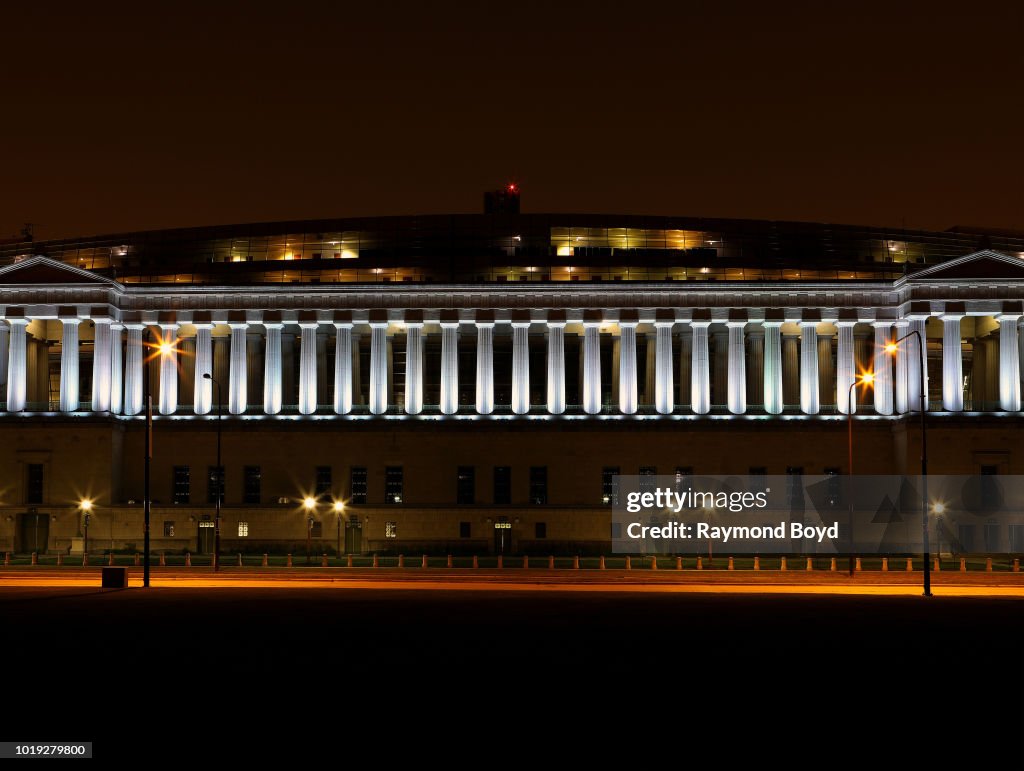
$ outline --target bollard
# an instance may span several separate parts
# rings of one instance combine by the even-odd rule
[[[573,559],[573,569],[578,570],[580,566],[579,561],[579,556],[575,555]]]
[[[939,572],[941,569],[940,561],[939,557],[936,556],[933,562],[934,567],[933,568],[934,572]]]
[[[833,557],[830,561],[830,572],[836,572],[837,568],[837,561],[835,557]]]
[[[525,570],[529,568],[529,559],[528,555],[524,555],[523,560],[523,564],[522,566]]]
[[[728,559],[728,570],[734,570],[734,559],[731,555]],[[784,568],[784,557],[783,559],[783,570]]]
[[[913,565],[912,558],[907,558],[906,563],[906,572],[912,572],[913,570]]]
[[[604,555],[601,555],[599,559],[599,569],[603,570],[607,569],[606,568],[605,558]]]
[[[703,569],[702,560],[702,556],[698,556],[697,559],[696,568],[697,570],[701,570]]]
[[[625,570],[631,570],[631,557],[627,555],[625,558]]]
[[[63,565],[63,553],[58,553],[57,556],[57,565],[58,567]]]
[[[372,566],[374,568],[378,568],[379,566],[379,556],[375,554],[373,555]]]
[[[140,556],[142,556],[138,553],[135,554],[134,564],[136,567],[140,566]]]
[[[447,568],[450,568],[449,569],[453,567],[453,559],[452,555],[449,554],[447,557]]]
[[[1019,558],[1015,558],[1013,561],[1012,571],[1016,573],[1020,573],[1020,562]]]
[[[553,554],[552,556],[549,556],[548,565],[548,569],[554,569],[555,566]]]
[[[760,565],[759,556],[755,555],[753,562],[753,570],[758,571],[760,571]]]
[[[88,566],[89,562],[88,557],[88,553],[84,552],[83,553],[82,566],[84,567]]]
[[[479,568],[478,556],[473,554],[472,567],[475,569]]]
[[[322,553],[321,567],[327,568],[329,564],[328,561],[328,557],[326,553]],[[239,565],[241,565],[241,555],[239,555]]]
[[[428,568],[428,556],[423,554],[421,562],[421,568]]]
[[[967,568],[966,567],[966,559],[962,556],[959,561],[959,566],[960,572],[966,572]]]
[[[813,562],[812,558],[808,557],[806,561],[806,570],[809,571],[813,571],[814,567],[813,566]]]
[[[654,555],[651,558],[651,570],[656,570],[658,569],[657,564],[657,559]]]
[[[503,569],[503,556],[499,554],[497,557],[497,568],[499,569]]]
[[[887,556],[882,558],[881,568],[882,572],[888,572],[888,560]]]
[[[346,567],[351,568],[353,567],[353,559],[352,555],[347,555],[346,560]]]
[[[191,567],[191,560],[190,553],[186,551],[185,558],[185,567]]]
[[[855,563],[855,571],[859,573],[862,569],[862,559],[861,557],[857,557]]]
[[[261,567],[267,567],[268,565],[268,554],[264,553],[262,559]]]
[[[676,570],[681,570],[683,569],[682,562],[682,557],[677,555],[676,560]]]
[[[787,561],[785,556],[782,556],[780,560],[780,571],[786,571],[787,569]]]
[[[992,557],[987,557],[986,560],[986,569],[985,567],[986,572],[993,572],[993,562]]]
[[[398,562],[397,566],[400,568],[404,568],[404,555],[400,554],[398,557]]]
[[[161,567],[165,567],[166,565],[166,556],[165,552],[161,552],[159,558],[159,566]]]
[[[108,565],[110,566],[114,566],[115,564],[115,560],[113,552],[110,552],[108,558]]]
[[[286,567],[292,568],[291,567],[293,566],[292,555],[288,553],[286,563]]]

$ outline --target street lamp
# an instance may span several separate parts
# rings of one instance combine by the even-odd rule
[[[889,343],[885,348],[888,353],[895,354],[901,342],[912,337],[916,339],[918,347],[919,363],[918,368],[920,380],[919,385],[921,424],[921,465],[922,487],[922,516],[923,550],[924,563],[923,568],[923,596],[931,596],[930,560],[927,467],[926,402],[927,398],[925,382],[925,373],[926,361],[924,342],[919,331],[915,329]],[[936,508],[937,514],[941,512]]]
[[[84,534],[83,547],[83,555],[88,556],[88,532],[93,504],[90,499],[81,499],[79,507],[83,514],[83,530]]]
[[[153,434],[153,423],[152,398],[150,380],[150,368],[147,361],[143,367],[143,387],[146,413],[145,424],[144,471],[144,567],[143,586],[147,589],[150,585],[150,539],[151,517],[151,469]],[[147,326],[143,331],[143,348],[150,345],[150,330]],[[162,344],[158,348],[158,355],[162,355]]]
[[[217,418],[217,438],[216,453],[217,487],[215,506],[215,539],[213,560],[214,572],[219,572],[220,531],[222,502],[224,483],[224,473],[221,456],[222,444],[222,423],[223,409],[221,383],[209,373],[203,373],[203,379],[210,380],[217,390],[217,403],[218,407]]]
[[[861,374],[859,379],[854,379],[849,388],[847,406],[848,440],[848,476],[853,477],[853,423],[852,419],[854,410],[854,389],[859,385],[871,386],[874,381],[874,374],[869,371]],[[848,570],[851,577],[855,571],[855,558],[853,552],[853,514],[852,483],[847,491],[848,505],[848,525],[850,544],[850,552],[848,562]]]
[[[311,545],[311,533],[314,520],[313,513],[316,506],[316,499],[307,495],[304,499],[303,504],[308,514],[307,521],[307,537],[306,564],[310,565]]]
[[[344,507],[344,502],[341,500],[336,500],[333,505],[337,520],[337,546],[336,552],[339,558],[341,554],[342,534],[342,526]]]

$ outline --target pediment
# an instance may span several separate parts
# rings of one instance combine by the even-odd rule
[[[911,281],[923,279],[960,280],[980,279],[984,280],[1003,279],[1017,279],[1024,280],[1024,258],[990,250],[984,250],[942,263],[912,274],[907,278]]]
[[[59,285],[76,284],[94,284],[100,286],[121,286],[117,282],[82,269],[42,256],[34,256],[16,263],[0,268],[0,284],[9,286],[51,284]]]

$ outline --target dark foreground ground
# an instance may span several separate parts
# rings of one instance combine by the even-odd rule
[[[21,741],[94,740],[96,756],[194,766],[200,757],[228,766],[233,759],[290,755],[289,765],[343,766],[369,756],[381,766],[438,758],[454,767],[520,764],[606,767],[618,758],[645,767],[704,765],[736,768],[743,757],[806,759],[845,767],[856,757],[866,768],[932,760],[943,769],[957,756],[973,757],[981,766],[1020,767],[1024,689],[1024,602],[1018,599],[680,594],[341,589],[180,589],[124,590],[2,588],[0,594],[4,661],[0,683],[4,706],[0,738]]]

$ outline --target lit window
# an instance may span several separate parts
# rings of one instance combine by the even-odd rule
[[[248,537],[249,533],[249,529],[248,522],[240,521],[238,524],[238,537]]]
[[[174,537],[175,533],[175,521],[164,521],[163,525],[164,537]]]
[[[385,524],[385,537],[391,539],[397,538],[397,522],[393,521],[387,521]]]

